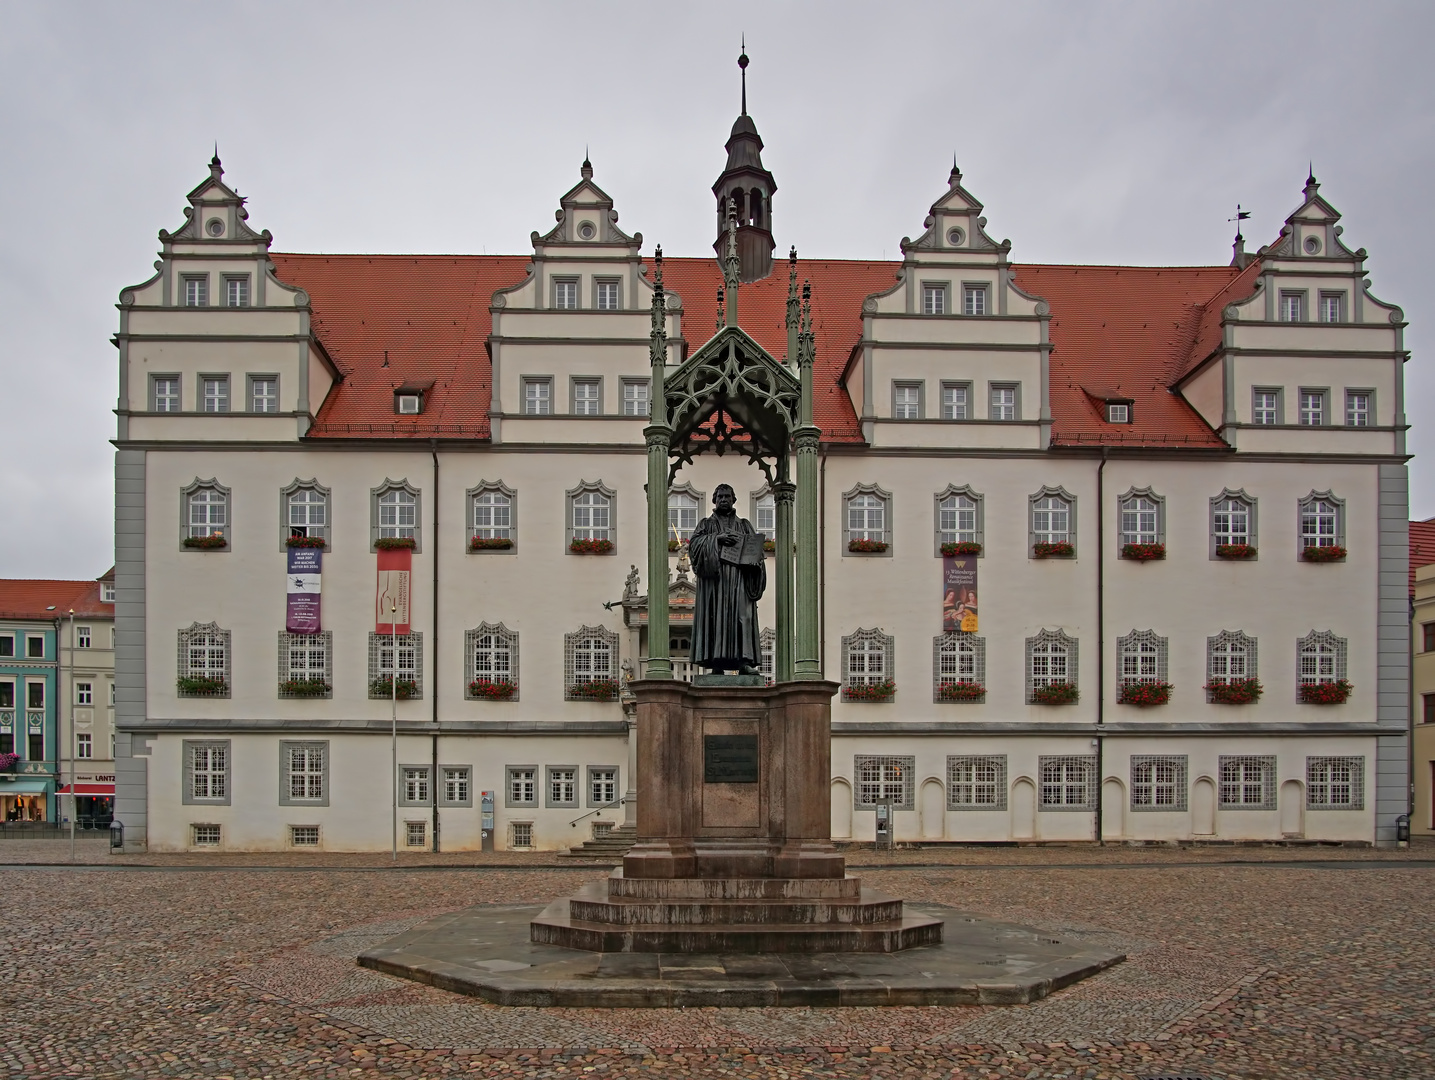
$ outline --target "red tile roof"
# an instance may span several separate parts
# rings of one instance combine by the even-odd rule
[[[530,260],[525,256],[273,255],[281,279],[305,289],[312,298],[315,332],[345,377],[326,398],[310,434],[316,438],[488,438],[492,374],[485,342],[492,329],[489,305],[494,292],[522,281]],[[1054,443],[1224,447],[1214,432],[1169,386],[1220,344],[1220,313],[1225,304],[1248,294],[1253,273],[1229,267],[1174,267],[1017,266],[1016,284],[1051,305],[1051,399]],[[861,441],[860,425],[839,378],[861,334],[861,300],[893,286],[900,263],[877,261],[801,260],[798,279],[812,281],[817,356],[814,414],[828,441]],[[691,351],[707,340],[714,325],[720,271],[714,258],[665,259],[665,285],[683,298],[683,333]],[[743,286],[739,294],[739,324],[778,358],[786,354],[787,269],[781,259],[768,279]],[[401,417],[392,412],[395,387],[433,381],[421,416]],[[1088,391],[1116,393],[1134,400],[1131,425],[1106,424],[1101,404]]]
[[[1410,554],[1409,587],[1413,595],[1415,584],[1415,571],[1419,567],[1435,563],[1435,516],[1430,519],[1411,521],[1409,525],[1409,542]]]
[[[100,586],[96,580],[80,581],[44,579],[0,579],[0,619],[50,620],[59,617],[67,617],[72,607],[77,617],[96,618],[114,618],[115,605],[100,602]],[[56,610],[47,610],[52,604]]]

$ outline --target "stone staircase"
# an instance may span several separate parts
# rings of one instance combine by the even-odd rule
[[[623,857],[636,842],[636,826],[632,824],[623,824],[615,827],[599,837],[589,840],[581,845],[559,853],[560,858],[591,859],[600,859],[605,861],[620,862]]]

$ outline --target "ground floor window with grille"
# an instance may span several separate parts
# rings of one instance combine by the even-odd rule
[[[193,824],[191,828],[191,840],[192,846],[219,846],[221,842],[221,827],[216,824]]]
[[[508,630],[504,624],[493,625],[486,622],[466,633],[469,662],[468,676],[465,682],[467,699],[472,700],[518,700],[518,632]]]
[[[278,675],[278,694],[279,698],[332,697],[332,631],[323,631],[313,634],[296,634],[280,631],[278,641],[279,670]]]
[[[514,822],[510,824],[511,836],[511,847],[515,849],[527,849],[533,847],[533,826],[531,822]]]
[[[320,846],[320,827],[316,825],[290,825],[289,829],[291,846],[297,847]]]
[[[396,695],[399,700],[415,700],[423,697],[423,634],[417,631],[404,635],[392,635],[369,632],[369,698],[384,699]]]
[[[423,821],[406,821],[405,828],[406,846],[412,848],[422,848],[426,846],[427,823]]]
[[[951,756],[947,757],[948,789],[947,809],[952,810],[1007,810],[1007,759],[1005,755],[980,755],[976,756]]]
[[[938,702],[977,703],[985,701],[985,638],[976,635],[955,631],[936,636],[934,640],[934,700]]]
[[[1131,762],[1131,808],[1137,811],[1185,811],[1187,807],[1187,778],[1188,758],[1184,755],[1159,756],[1155,755],[1133,755]]]
[[[229,677],[230,663],[230,631],[222,629],[212,622],[205,624],[194,623],[189,628],[178,631],[178,671],[177,692],[179,697],[228,697],[230,693]]]
[[[1040,811],[1089,811],[1095,808],[1095,785],[1096,758],[1090,755],[1060,755],[1039,757],[1040,785]]]
[[[915,805],[915,756],[861,756],[854,757],[854,770],[856,781],[854,789],[855,801],[857,809],[872,809],[883,799],[890,799],[893,810],[913,810]]]
[[[618,770],[614,768],[601,767],[589,769],[589,807],[603,808],[615,803],[618,797]]]
[[[1061,631],[1051,631],[1043,629],[1036,637],[1026,639],[1027,665],[1027,700],[1029,704],[1069,704],[1077,701],[1077,641]]]
[[[603,627],[584,626],[579,631],[565,635],[565,699],[570,700],[610,701],[617,699],[618,689],[617,677],[618,635]]]
[[[1306,758],[1307,784],[1307,808],[1313,810],[1364,810],[1364,756],[1347,757],[1310,757]]]
[[[196,741],[184,741],[185,767],[185,787],[183,803],[203,803],[226,804],[230,802],[228,778],[229,774],[229,741],[204,742]]]
[[[879,629],[860,629],[853,634],[842,637],[844,680],[844,696],[850,700],[888,700],[896,688],[892,674],[894,668],[894,639]]]
[[[281,805],[309,804],[314,805],[328,805],[327,781],[328,769],[327,744],[318,742],[280,742],[282,772]]]
[[[1276,808],[1276,789],[1275,780],[1276,758],[1272,756],[1220,756],[1219,806],[1224,810],[1272,810]]]

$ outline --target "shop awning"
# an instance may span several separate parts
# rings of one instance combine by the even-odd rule
[[[80,782],[75,785],[77,796],[113,796],[115,792],[115,783],[92,783]],[[62,794],[70,793],[70,785],[66,784],[58,788],[58,792]]]
[[[20,780],[10,782],[0,782],[0,796],[6,795],[29,794],[42,794],[47,792],[47,781],[36,779]]]

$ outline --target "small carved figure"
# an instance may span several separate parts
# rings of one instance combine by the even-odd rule
[[[638,594],[639,580],[639,572],[636,565],[630,565],[630,570],[625,580],[623,599],[626,601],[636,598]]]
[[[729,484],[720,484],[713,493],[714,513],[698,524],[687,547],[698,579],[691,655],[696,664],[716,672],[736,670],[744,674],[758,674],[761,651],[757,602],[766,590],[766,572],[762,535],[735,512],[736,494]]]

